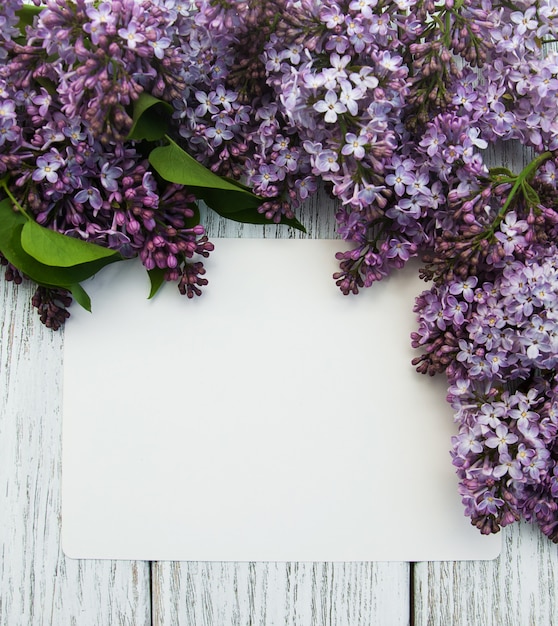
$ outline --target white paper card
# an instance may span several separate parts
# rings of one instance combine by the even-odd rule
[[[445,381],[427,378],[414,372],[409,335],[416,325],[412,311],[415,296],[424,289],[414,265],[354,297],[341,295],[332,278],[339,241],[307,240],[220,239],[206,265],[210,282],[202,297],[189,301],[169,284],[152,300],[145,299],[150,287],[145,273],[136,262],[119,263],[105,269],[85,285],[93,301],[93,315],[74,306],[65,331],[63,461],[63,549],[69,557],[154,560],[285,561],[450,560],[495,558],[500,550],[500,537],[482,537],[464,516],[449,452],[451,435],[455,433],[451,409],[445,402]]]

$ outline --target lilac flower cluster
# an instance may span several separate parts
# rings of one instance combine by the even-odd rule
[[[384,178],[402,160],[395,154],[402,143],[403,113],[406,102],[409,68],[405,65],[397,33],[399,20],[407,10],[392,14],[382,7],[383,23],[369,2],[351,2],[349,7],[316,1],[246,2],[220,3],[201,0],[192,19],[192,57],[190,81],[194,86],[179,108],[180,134],[197,152],[197,156],[219,173],[238,177],[267,200],[260,210],[278,222],[283,214],[289,217],[297,206],[317,189],[318,181],[325,183],[342,204],[337,216],[341,235],[359,245],[350,255],[363,262],[361,270],[342,272],[337,281],[346,294],[385,275],[391,267],[400,267],[425,239],[420,228],[400,232],[395,222],[386,232],[381,228],[391,191]]]
[[[555,377],[547,372],[531,379],[528,390],[506,390],[498,389],[471,379],[459,379],[449,388],[449,396],[459,422],[459,433],[453,440],[452,458],[460,480],[460,489],[466,514],[470,516],[473,523],[485,534],[497,532],[499,528],[522,518],[538,524],[545,535],[556,542],[558,538],[558,467],[557,460],[558,400]]]
[[[483,532],[493,532],[521,517],[538,523],[545,534],[558,542],[558,457],[556,389],[558,249],[558,53],[546,49],[558,39],[558,0],[517,0],[512,3],[481,0],[207,0],[104,0],[49,0],[22,42],[17,24],[21,0],[9,0],[0,7],[0,182],[40,224],[141,258],[147,269],[158,269],[189,296],[199,294],[204,271],[199,260],[211,251],[188,190],[155,177],[140,146],[128,140],[133,103],[145,92],[172,105],[172,139],[214,172],[244,184],[262,199],[258,212],[275,223],[294,218],[304,201],[322,185],[338,202],[336,217],[339,235],[353,245],[338,256],[340,270],[333,276],[343,294],[358,293],[420,254],[425,264],[421,272],[433,285],[416,299],[418,327],[411,340],[421,353],[414,361],[419,373],[446,374],[459,428],[452,453],[467,514]],[[519,173],[486,165],[485,150],[505,143],[530,148],[533,160]],[[39,291],[36,305],[54,327],[64,320],[64,294]],[[7,266],[8,278],[21,280],[14,267]]]
[[[462,251],[454,249],[451,258],[456,266],[468,267],[459,254],[470,258],[476,245],[480,252],[475,264],[475,273],[446,275],[417,298],[415,309],[420,325],[412,337],[414,346],[425,351],[413,361],[423,373],[446,372],[450,386],[448,398],[454,409],[460,433],[454,438],[452,455],[457,471],[466,512],[482,532],[490,533],[520,518],[536,522],[553,541],[558,541],[558,401],[557,391],[558,339],[558,254],[555,245],[541,245],[556,240],[556,215],[551,221],[542,219],[545,207],[540,205],[524,219],[513,210],[506,212],[496,229],[497,216],[492,213],[493,225],[479,232]],[[546,181],[556,165],[550,160],[540,176]],[[517,201],[517,211],[526,211],[525,202]]]
[[[6,27],[2,27],[0,78],[0,173],[22,209],[32,214],[38,223],[65,234],[118,250],[125,258],[139,255],[147,270],[157,268],[165,272],[164,279],[178,282],[180,291],[192,298],[205,283],[203,265],[192,257],[206,257],[213,247],[197,222],[193,196],[180,185],[160,184],[137,145],[126,139],[132,123],[131,106],[143,91],[167,101],[179,97],[186,87],[182,75],[183,60],[178,40],[180,23],[173,2],[109,0],[96,4],[84,1],[48,0],[22,43],[14,12],[22,7],[20,0],[9,0],[1,6]],[[39,289],[34,300],[39,310],[50,310],[41,306],[51,297],[47,289]],[[53,307],[52,324],[57,326],[65,318],[64,307]],[[17,276],[17,272],[9,266],[8,278]]]
[[[511,6],[474,0],[440,3],[418,0],[397,2],[293,0],[274,2],[198,0],[188,23],[189,87],[175,106],[180,136],[197,157],[218,173],[237,178],[266,199],[260,210],[276,222],[292,213],[322,183],[341,201],[337,214],[339,235],[355,244],[349,251],[339,254],[340,270],[335,277],[343,293],[356,293],[400,266],[426,246],[431,246],[446,222],[447,204],[463,204],[480,189],[488,173],[481,152],[495,141],[516,140],[541,152],[556,149],[558,76],[555,54],[540,55],[541,42],[554,39],[558,28],[553,0],[540,5],[526,0]]]
[[[420,372],[446,372],[453,390],[466,385],[469,395],[449,394],[462,428],[454,450],[466,511],[483,532],[491,532],[521,516],[535,521],[556,541],[556,427],[553,394],[555,340],[552,243],[556,241],[556,178],[558,70],[555,53],[542,54],[541,45],[558,37],[557,3],[524,0],[511,4],[466,0],[459,2],[343,0],[253,1],[222,2],[198,0],[189,21],[189,87],[175,106],[180,138],[214,171],[240,180],[266,199],[261,209],[272,220],[288,215],[322,183],[339,201],[337,217],[339,235],[354,244],[348,252],[337,254],[341,265],[334,277],[343,293],[357,293],[421,252],[425,259],[424,277],[434,280],[434,287],[418,299],[419,328],[412,341],[425,352],[415,360]],[[536,156],[521,174],[488,169],[482,153],[491,143],[512,141],[534,149]],[[510,404],[498,423],[482,424],[482,407],[496,401]],[[544,273],[546,283],[529,281],[525,289],[513,290],[526,272]],[[466,455],[460,437],[473,429],[477,438]],[[524,305],[535,297],[526,290],[539,290],[533,310]],[[521,415],[527,403],[530,411],[527,424]],[[505,389],[512,379],[517,387],[513,394]],[[553,295],[541,300],[541,289]]]

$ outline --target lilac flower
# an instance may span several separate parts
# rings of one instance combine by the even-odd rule
[[[323,100],[320,100],[313,105],[313,108],[317,111],[325,114],[324,117],[325,122],[333,124],[337,121],[338,115],[345,113],[347,109],[346,105],[342,102],[338,100],[337,94],[333,90],[328,90],[325,95]]]
[[[407,241],[401,241],[394,238],[388,242],[388,249],[386,255],[387,259],[393,259],[397,258],[403,260],[401,261],[406,261],[413,255],[416,250],[415,246],[411,242]]]
[[[195,113],[198,117],[202,117],[208,113],[215,114],[219,112],[217,105],[218,101],[219,101],[216,92],[211,92],[208,94],[202,91],[196,91],[194,95],[196,99],[200,104],[196,107]]]
[[[358,101],[363,98],[363,93],[360,87],[353,87],[349,81],[343,80],[341,83],[341,92],[338,100],[344,105],[351,115],[356,116],[358,112]]]
[[[407,186],[412,184],[415,180],[414,174],[409,170],[409,166],[402,164],[397,166],[395,173],[387,176],[385,180],[388,185],[392,185],[399,196],[402,196],[405,192]]]
[[[131,22],[124,28],[120,28],[118,31],[119,36],[126,41],[127,45],[130,49],[135,49],[138,43],[143,43],[146,39],[145,35],[138,31],[138,26],[135,22]]]
[[[538,27],[538,23],[536,19],[532,19],[536,13],[536,7],[530,7],[524,12],[516,11],[511,13],[510,18],[513,23],[517,25],[516,30],[517,34],[521,35],[525,34],[527,30],[533,30]]]
[[[100,193],[98,189],[94,187],[88,187],[78,192],[75,196],[75,201],[82,204],[86,202],[90,204],[93,209],[97,211],[102,207],[103,201]]]
[[[320,10],[320,19],[325,22],[326,27],[333,30],[344,23],[344,17],[339,7],[334,4],[329,5],[331,6],[322,6]]]
[[[232,103],[236,101],[238,97],[238,94],[232,91],[228,90],[227,91],[223,85],[218,85],[215,91],[215,95],[212,101],[213,102],[217,103],[225,109],[225,111],[232,111]]]
[[[105,34],[106,32],[107,25],[112,26],[114,23],[114,18],[111,17],[111,6],[109,2],[101,2],[97,8],[89,7],[86,11],[87,16],[90,18],[91,22],[85,23],[83,27],[84,31],[89,34],[93,43],[97,45],[101,36]]]
[[[119,189],[118,179],[123,175],[123,170],[121,167],[113,166],[108,161],[103,164],[101,168],[100,179],[102,186],[108,191],[114,192]]]
[[[47,155],[38,157],[36,163],[37,168],[33,171],[32,178],[35,181],[39,182],[45,179],[50,183],[55,183],[58,179],[58,174],[57,170],[61,167],[61,163],[49,154]]]
[[[361,159],[364,157],[365,153],[364,147],[367,142],[367,138],[362,135],[358,136],[353,133],[347,133],[345,137],[346,144],[342,147],[342,154],[347,156],[352,155],[357,159]]]
[[[45,88],[41,88],[40,94],[36,95],[32,98],[33,103],[39,107],[38,112],[41,117],[45,117],[47,114],[52,103],[52,98]]]
[[[516,443],[518,439],[517,435],[510,433],[504,424],[499,424],[496,428],[494,433],[487,437],[484,444],[490,448],[497,448],[499,453],[503,454],[507,454],[509,445]]]
[[[337,160],[337,156],[335,152],[331,150],[326,149],[319,152],[316,157],[315,162],[315,167],[319,173],[338,172],[340,168],[339,164]]]
[[[468,307],[467,303],[458,301],[453,295],[447,295],[444,311],[444,315],[447,319],[451,319],[454,324],[460,326],[465,322],[465,315],[467,311]]]
[[[440,146],[444,144],[446,137],[437,130],[435,126],[431,125],[424,137],[423,137],[419,143],[419,145],[426,148],[428,156],[432,157],[437,154]]]
[[[258,168],[258,173],[252,176],[252,182],[262,191],[266,191],[271,184],[278,180],[278,176],[277,169],[275,166],[263,164]]]
[[[478,454],[482,452],[484,448],[480,440],[482,432],[480,426],[476,425],[473,427],[468,427],[456,437],[455,437],[453,442],[459,454],[464,456],[472,452],[473,453]]]
[[[8,99],[4,100],[0,100],[0,120],[4,121],[8,119],[15,120],[16,118],[15,101]]]
[[[522,234],[529,229],[527,222],[520,220],[518,221],[515,213],[512,211],[506,215],[500,226],[500,232],[495,233],[495,237],[502,243],[505,253],[511,255],[516,248],[521,248],[526,245],[526,241]]]
[[[7,142],[13,142],[17,140],[20,136],[18,127],[13,119],[8,118],[0,120],[0,146],[4,145],[6,141]]]
[[[476,276],[472,276],[462,280],[457,279],[450,284],[449,290],[451,294],[456,295],[462,295],[465,301],[469,303],[473,301],[474,293],[474,288],[478,285],[478,280]]]
[[[486,491],[483,495],[481,500],[478,503],[478,508],[481,513],[485,514],[496,515],[500,507],[504,506],[504,502],[502,499],[495,496],[494,492],[490,491]]]
[[[297,178],[295,183],[295,187],[299,195],[300,199],[304,200],[316,191],[317,185],[315,178],[308,176],[304,178]]]
[[[165,51],[171,44],[171,40],[167,37],[162,37],[148,42],[151,47],[152,47],[155,57],[159,59],[163,59],[165,55]]]
[[[86,140],[87,135],[82,130],[79,121],[74,120],[69,124],[62,128],[62,134],[70,139],[71,143],[76,146],[82,142]]]
[[[210,127],[205,130],[205,136],[210,139],[211,139],[214,146],[219,146],[222,142],[233,138],[233,133],[229,130],[225,124],[218,122],[215,127]]]

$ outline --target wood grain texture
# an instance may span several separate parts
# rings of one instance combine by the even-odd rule
[[[371,626],[375,625],[404,626],[409,625],[409,565],[405,563],[156,563],[153,568],[153,626]]]
[[[156,563],[153,567],[153,622],[155,626],[272,626],[276,625],[295,626],[365,626],[376,624],[403,626],[409,624],[409,564],[405,563]],[[223,220],[210,211],[204,212],[204,220],[210,237],[335,238],[335,204],[322,192],[306,203],[297,215],[306,228],[307,233],[283,226],[259,226],[245,225]]]
[[[492,561],[421,563],[415,565],[414,580],[415,626],[550,626],[558,623],[558,547],[543,536],[536,527],[524,523],[513,525],[503,530],[504,536],[502,553],[498,559]]]
[[[125,626],[146,626],[151,623],[149,563],[78,561],[65,558],[60,547],[61,408],[63,335],[44,328],[30,302],[33,289],[30,285],[15,286],[1,278],[0,283],[0,466],[0,625],[5,626]]]

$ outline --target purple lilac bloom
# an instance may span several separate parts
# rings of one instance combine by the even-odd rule
[[[520,518],[538,523],[545,534],[558,542],[557,400],[556,387],[558,344],[557,250],[558,230],[558,53],[548,46],[558,38],[558,11],[555,0],[519,0],[512,4],[464,0],[460,3],[292,0],[250,0],[178,2],[174,0],[76,0],[67,11],[66,0],[50,0],[27,32],[26,42],[16,46],[18,0],[7,0],[0,8],[0,172],[39,224],[119,250],[125,256],[139,256],[147,269],[161,272],[189,297],[199,294],[206,281],[201,260],[213,249],[197,222],[193,198],[186,189],[156,179],[141,148],[128,139],[134,103],[143,92],[165,101],[173,108],[170,136],[216,174],[240,181],[262,197],[259,212],[274,223],[292,219],[320,186],[339,201],[335,215],[338,234],[352,245],[336,255],[340,267],[333,277],[343,294],[356,294],[420,254],[422,260],[421,276],[431,283],[415,302],[418,324],[411,343],[422,353],[413,361],[421,373],[446,375],[459,432],[451,450],[465,510],[482,532],[492,532]],[[485,150],[505,142],[530,148],[534,156],[520,174],[486,165]],[[42,316],[55,327],[65,320],[64,294],[41,291],[35,297]],[[19,273],[2,259],[9,277],[21,281]]]
[[[13,45],[13,39],[18,33],[14,13],[22,3],[9,1],[1,5],[0,18],[3,23],[0,45],[0,171],[8,176],[10,188],[24,209],[42,225],[117,250],[126,257],[139,255],[149,268],[154,257],[166,280],[175,280],[180,290],[188,296],[197,295],[205,282],[203,265],[196,259],[206,257],[212,248],[199,225],[195,226],[193,199],[190,193],[175,185],[159,185],[151,173],[146,159],[126,137],[131,125],[132,104],[143,91],[170,102],[180,96],[186,87],[182,69],[184,59],[179,36],[184,20],[162,2],[123,0],[108,0],[95,6],[85,0],[75,0],[68,11],[65,0],[49,0],[27,32],[27,44],[19,48]],[[67,297],[43,289],[37,292],[36,305],[45,323],[57,328],[66,318]],[[11,266],[7,265],[7,276],[20,280]]]

